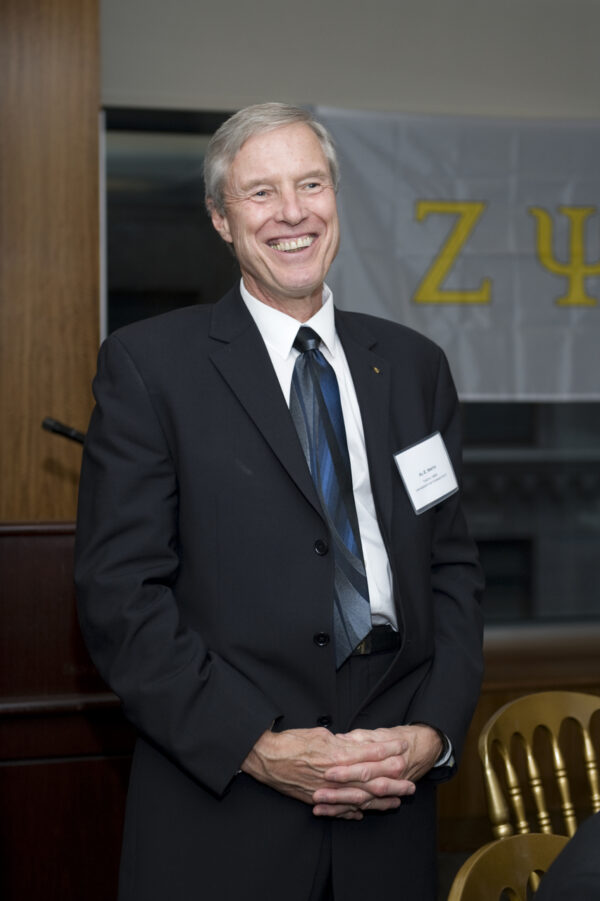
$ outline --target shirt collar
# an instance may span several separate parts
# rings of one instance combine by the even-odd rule
[[[253,318],[266,345],[284,359],[289,356],[300,325],[296,319],[264,303],[249,293],[241,279],[240,291],[245,304]],[[337,350],[337,339],[332,291],[324,283],[322,307],[308,321],[302,324],[311,328],[319,335],[323,344],[333,357]]]

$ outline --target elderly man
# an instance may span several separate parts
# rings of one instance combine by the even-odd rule
[[[82,627],[93,659],[139,732],[131,772],[120,879],[120,901],[271,899],[306,901],[435,897],[435,782],[452,774],[478,694],[481,674],[480,570],[453,485],[460,458],[457,398],[445,358],[432,342],[397,324],[336,310],[324,280],[338,249],[337,160],[327,131],[302,109],[271,103],[240,110],[216,132],[205,159],[206,202],[214,226],[240,262],[242,281],[215,305],[188,308],[131,326],[112,335],[102,346],[81,479],[76,568]]]

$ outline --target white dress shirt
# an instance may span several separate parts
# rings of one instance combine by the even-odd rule
[[[335,372],[338,382],[351,466],[353,489],[368,585],[372,623],[377,624],[390,624],[397,630],[397,621],[394,607],[391,569],[377,521],[369,474],[363,428],[358,401],[342,345],[336,333],[332,292],[324,285],[322,306],[312,318],[304,323],[258,300],[248,292],[242,281],[240,286],[242,297],[262,336],[288,406],[290,401],[291,384],[295,361],[299,352],[292,347],[299,328],[302,324],[314,330],[321,339],[320,350]]]

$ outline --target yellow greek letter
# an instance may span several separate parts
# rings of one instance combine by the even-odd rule
[[[485,278],[476,290],[443,290],[440,286],[452,268],[463,246],[468,239],[484,211],[486,206],[485,202],[469,201],[418,201],[416,205],[416,219],[422,221],[431,214],[449,214],[458,216],[457,221],[434,261],[419,285],[413,299],[416,303],[489,303],[491,299],[491,278]]]
[[[588,217],[596,211],[597,207],[574,207],[560,206],[558,211],[569,219],[569,257],[567,262],[557,261],[553,253],[553,221],[549,212],[542,208],[530,207],[529,211],[537,221],[537,256],[542,265],[554,274],[566,277],[568,281],[567,293],[555,300],[557,304],[563,306],[595,306],[599,301],[586,293],[585,278],[600,274],[600,261],[593,263],[585,263],[585,223]]]

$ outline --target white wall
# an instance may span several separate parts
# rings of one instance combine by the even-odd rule
[[[295,0],[101,0],[102,56],[102,100],[104,105],[227,110],[266,100],[324,104],[349,108],[431,113],[587,117],[600,117],[600,0]]]

